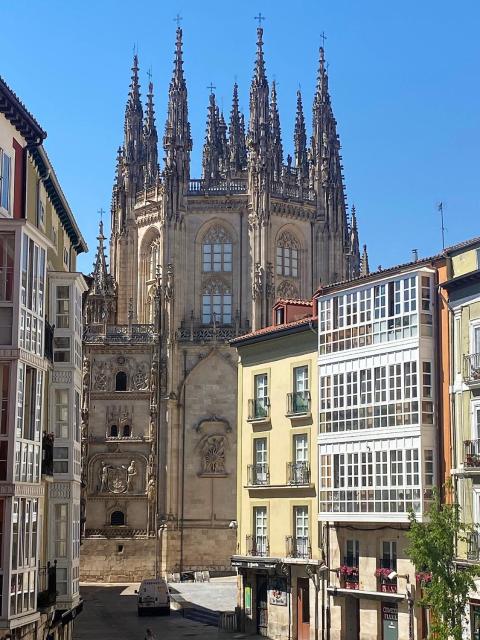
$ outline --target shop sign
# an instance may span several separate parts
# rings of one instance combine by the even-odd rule
[[[287,606],[287,584],[285,578],[271,578],[269,586],[269,601],[271,605],[283,606]]]

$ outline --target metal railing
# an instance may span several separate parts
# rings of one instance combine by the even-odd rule
[[[293,558],[311,558],[311,547],[310,542],[308,537],[296,537],[291,535],[286,537],[286,556]]]
[[[480,560],[480,532],[476,531],[471,533],[468,539],[467,548],[467,559],[476,561]]]
[[[292,485],[306,485],[310,484],[310,467],[309,462],[303,461],[299,461],[295,462],[287,462],[287,484]]]
[[[269,470],[268,463],[261,463],[259,464],[254,464],[248,465],[247,469],[248,485],[251,486],[260,486],[269,485],[270,481]]]
[[[464,355],[464,381],[472,383],[473,382],[480,382],[480,353],[474,353],[476,354]]]
[[[269,418],[270,414],[270,402],[269,397],[265,397],[260,399],[248,399],[248,420],[257,420]]]
[[[54,434],[44,432],[42,439],[42,456],[41,471],[42,475],[49,476],[53,476],[53,458],[54,438]]]
[[[39,609],[46,608],[55,605],[57,596],[56,577],[56,568],[57,562],[56,559],[52,565],[49,561],[46,567],[39,568],[38,575],[38,586],[37,605]]]
[[[307,390],[303,391],[292,392],[287,394],[287,415],[305,414],[310,412],[311,404],[311,398],[310,391]]]
[[[464,441],[464,468],[478,468],[480,471],[480,439],[473,440],[468,440]]]
[[[251,556],[264,557],[268,556],[269,552],[269,542],[267,536],[256,536],[250,534],[246,536],[246,543],[247,555]]]

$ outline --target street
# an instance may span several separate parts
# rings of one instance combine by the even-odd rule
[[[91,640],[98,637],[104,640],[143,640],[147,628],[151,628],[158,640],[178,640],[197,637],[205,640],[216,639],[225,635],[217,630],[218,616],[220,611],[233,611],[235,607],[236,583],[232,578],[213,580],[209,583],[187,583],[170,585],[172,594],[172,611],[170,616],[155,616],[138,618],[137,614],[135,590],[139,584],[119,585],[95,584],[81,587],[81,593],[85,604],[81,615],[76,622],[74,633],[74,640]],[[224,636],[233,639],[246,637],[242,634],[232,633]]]

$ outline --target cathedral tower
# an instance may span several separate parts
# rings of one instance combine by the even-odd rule
[[[235,548],[235,531],[228,526],[236,516],[236,361],[228,340],[271,323],[272,306],[278,298],[309,298],[320,284],[347,278],[360,272],[358,228],[354,210],[348,223],[339,144],[322,48],[313,109],[313,129],[309,148],[301,92],[297,93],[294,138],[288,145],[295,153],[285,162],[276,84],[268,85],[262,31],[259,26],[250,95],[247,134],[239,97],[240,89],[235,82],[228,126],[212,92],[209,97],[200,178],[190,178],[191,135],[188,114],[187,85],[183,67],[182,30],[177,28],[173,71],[168,93],[167,117],[163,139],[164,159],[159,166],[152,83],[144,107],[141,102],[138,59],[135,55],[125,117],[124,141],[118,152],[113,193],[109,272],[105,260],[103,231],[101,227],[91,290],[87,297],[84,351],[89,369],[84,455],[86,516],[82,573],[84,580],[107,576],[112,580],[137,580],[157,571],[166,574],[195,570],[224,571]],[[361,271],[369,269],[365,251]]]

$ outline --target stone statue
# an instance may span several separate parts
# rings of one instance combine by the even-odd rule
[[[100,489],[101,492],[105,492],[108,491],[108,473],[109,465],[107,465],[103,460],[101,463],[100,476],[100,480],[101,484]]]
[[[127,493],[132,491],[133,489],[133,480],[137,473],[136,465],[134,460],[132,460],[127,470],[127,484],[126,491]]]
[[[90,363],[87,357],[85,355],[83,359],[82,382],[82,404],[81,411],[84,416],[88,415],[88,396],[90,385]]]
[[[152,503],[155,501],[156,497],[156,483],[154,478],[152,476],[149,481],[147,487],[147,495],[148,501]]]

